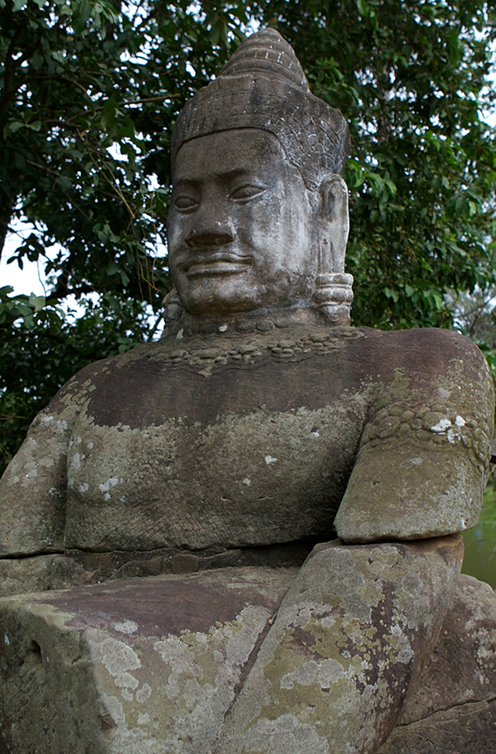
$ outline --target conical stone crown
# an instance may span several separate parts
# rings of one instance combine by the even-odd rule
[[[317,191],[324,176],[334,173],[342,173],[349,151],[349,134],[347,124],[340,112],[312,94],[306,77],[293,49],[275,29],[263,29],[245,40],[224,67],[217,79],[198,91],[186,104],[178,117],[172,133],[172,168],[174,173],[175,159],[182,144],[192,139],[217,132],[235,129],[260,129],[272,133],[279,141],[289,161],[299,169],[307,188]]]
[[[295,54],[293,49],[276,30],[267,28],[247,38],[240,46],[220,72],[219,76],[236,75],[261,71],[287,79],[295,86],[310,92],[309,84],[302,67]]]

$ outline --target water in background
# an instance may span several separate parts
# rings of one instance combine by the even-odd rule
[[[490,584],[496,590],[496,489],[495,470],[493,466],[484,495],[484,502],[479,525],[475,528],[463,533],[465,548],[465,553],[462,572],[475,577]]]

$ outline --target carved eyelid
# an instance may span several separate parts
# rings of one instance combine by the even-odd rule
[[[248,183],[237,187],[230,192],[230,198],[235,201],[247,201],[258,196],[266,191],[266,187],[258,185]],[[248,191],[246,195],[238,197],[235,196],[238,192]]]
[[[179,211],[186,211],[194,208],[198,206],[199,202],[191,196],[183,195],[180,194],[174,198],[174,207]],[[182,200],[188,202],[187,206],[179,206],[178,203]]]
[[[241,202],[248,201],[262,194],[266,191],[266,187],[252,183],[246,182],[239,185],[229,191],[229,198],[234,201]],[[185,185],[184,187],[180,187],[175,198],[172,200],[176,210],[185,212],[193,209],[201,203],[201,199],[193,196],[188,192],[188,188],[192,188],[194,193],[196,186]],[[190,203],[186,206],[178,206],[178,203],[182,200]],[[236,197],[237,193],[246,192],[246,194],[241,196]]]

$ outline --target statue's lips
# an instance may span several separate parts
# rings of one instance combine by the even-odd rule
[[[241,256],[236,254],[221,252],[223,253],[198,254],[186,261],[182,266],[184,271],[188,277],[193,277],[219,275],[236,274],[246,272],[252,265],[252,258],[247,256]]]

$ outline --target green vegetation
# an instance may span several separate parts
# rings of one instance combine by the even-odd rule
[[[494,132],[481,119],[481,108],[490,105],[491,46],[496,35],[496,9],[480,0],[263,0],[250,3],[134,0],[121,5],[118,0],[0,0],[0,252],[9,226],[23,216],[34,224],[33,234],[16,250],[14,261],[45,259],[48,248],[56,243],[47,266],[52,285],[46,301],[35,297],[14,297],[8,288],[0,288],[0,457],[5,464],[17,448],[33,416],[77,368],[154,336],[159,322],[161,301],[170,285],[165,255],[157,254],[158,240],[163,238],[170,177],[168,152],[170,127],[186,99],[216,73],[241,40],[250,18],[276,27],[295,48],[316,95],[341,109],[351,127],[353,146],[345,177],[350,187],[352,222],[348,268],[357,278],[353,322],[381,327],[454,326],[453,301],[475,291],[484,297],[495,284],[494,248],[496,149]],[[83,317],[67,318],[60,306],[75,296],[84,307]],[[490,315],[488,324],[474,336],[493,345],[485,335],[494,324]]]
[[[491,470],[486,488],[484,494],[483,506],[480,519],[480,525],[487,525],[496,526],[496,468],[492,463]]]
[[[474,529],[464,532],[465,555],[462,572],[475,577],[490,584],[496,590],[496,471],[493,464],[484,495],[484,500],[479,525]]]

